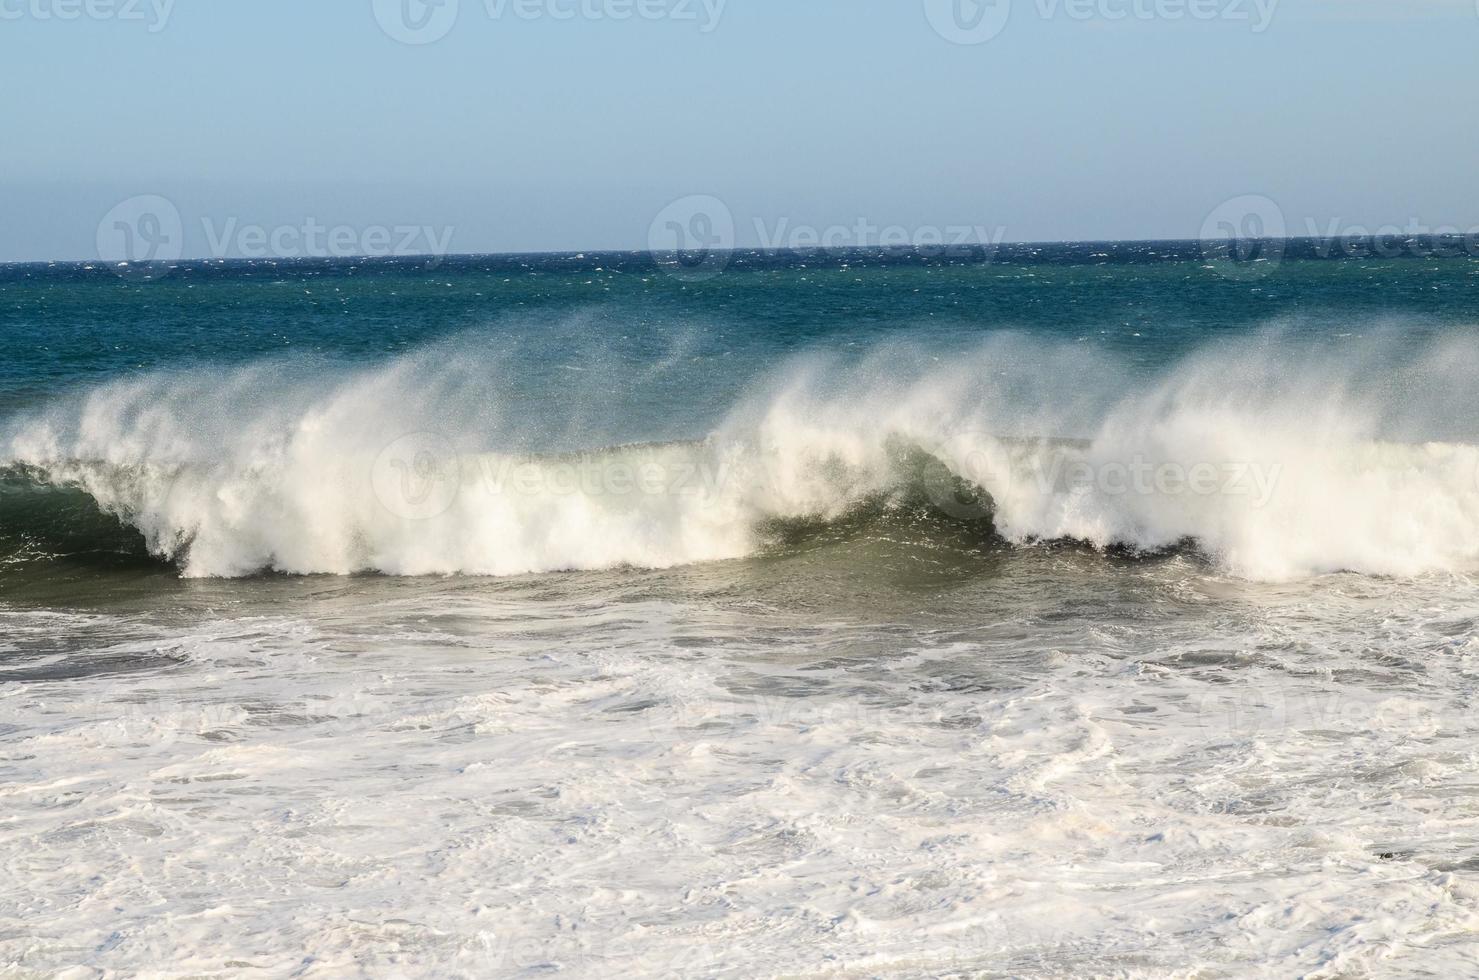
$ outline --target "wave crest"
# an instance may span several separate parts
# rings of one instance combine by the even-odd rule
[[[188,576],[240,576],[268,569],[289,573],[510,574],[629,565],[654,567],[743,557],[765,547],[786,524],[838,521],[866,507],[926,506],[937,520],[984,523],[1013,544],[1065,539],[1147,552],[1191,541],[1231,574],[1272,581],[1337,570],[1400,575],[1469,568],[1479,557],[1479,412],[1452,387],[1477,365],[1469,337],[1420,348],[1370,340],[1338,351],[1296,348],[1273,336],[1203,350],[1161,371],[1107,363],[1096,352],[1003,335],[966,351],[889,347],[855,359],[815,355],[793,359],[738,401],[705,439],[546,453],[527,423],[532,406],[500,395],[494,363],[464,349],[443,347],[360,371],[283,374],[280,365],[156,376],[109,384],[12,423],[0,443],[0,463],[32,484],[78,488],[138,531],[150,552],[177,561]],[[549,414],[567,392],[536,409]]]

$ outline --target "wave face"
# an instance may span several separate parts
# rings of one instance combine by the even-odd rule
[[[571,450],[600,395],[573,387],[531,400],[500,358],[468,343],[441,344],[376,367],[352,369],[264,362],[238,369],[149,374],[53,401],[0,429],[0,490],[16,540],[68,546],[57,525],[76,521],[117,551],[135,542],[193,577],[261,573],[503,574],[630,566],[661,567],[755,555],[795,528],[839,521],[864,511],[917,508],[941,524],[987,525],[1013,545],[1067,539],[1140,553],[1190,545],[1233,576],[1276,581],[1335,571],[1398,575],[1469,568],[1479,557],[1479,398],[1471,390],[1479,349],[1472,334],[1416,346],[1389,336],[1314,345],[1267,334],[1207,347],[1167,367],[1149,369],[1077,346],[1002,334],[968,349],[888,345],[854,357],[820,354],[792,357],[749,388],[700,439]],[[121,532],[78,512],[77,490],[133,530]]]

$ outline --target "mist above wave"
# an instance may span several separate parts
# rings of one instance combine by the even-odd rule
[[[926,506],[943,519],[990,522],[1016,545],[1059,538],[1150,551],[1191,541],[1232,575],[1278,580],[1337,570],[1403,575],[1469,567],[1479,556],[1479,398],[1470,381],[1479,365],[1479,345],[1471,333],[1416,345],[1393,333],[1314,344],[1269,332],[1215,344],[1157,369],[1110,359],[1098,348],[1000,333],[972,345],[888,344],[851,356],[818,352],[785,358],[747,388],[702,439],[567,451],[601,410],[624,365],[598,382],[575,371],[568,383],[530,386],[517,361],[466,337],[372,366],[261,364],[156,374],[107,383],[11,421],[0,434],[0,463],[42,482],[79,487],[191,576],[238,576],[271,569],[289,573],[490,574],[676,564],[743,557],[765,547],[778,520],[832,521],[866,506]],[[671,418],[630,417],[622,430],[664,436],[682,428]],[[691,371],[676,356],[651,371]],[[682,412],[668,400],[647,411]]]

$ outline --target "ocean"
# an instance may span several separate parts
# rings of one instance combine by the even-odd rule
[[[1394,257],[1331,256],[1307,242],[1235,261],[1184,242],[654,256],[639,253],[0,266],[0,966],[15,976],[1412,976],[1479,972],[1479,717],[1479,260],[1408,244]]]

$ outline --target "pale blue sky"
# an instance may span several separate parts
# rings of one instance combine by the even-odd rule
[[[1002,229],[1006,240],[1193,237],[1222,201],[1249,193],[1277,201],[1293,234],[1333,223],[1479,227],[1479,87],[1473,80],[1479,18],[1474,0],[1279,0],[1265,31],[1252,0],[1208,0],[1220,13],[1214,20],[1141,18],[1131,5],[1162,13],[1187,0],[1091,0],[1087,19],[1045,0],[1013,0],[1001,34],[979,45],[954,45],[932,28],[924,0],[729,0],[709,32],[703,0],[691,0],[695,19],[554,19],[549,9],[611,8],[623,0],[541,0],[532,17],[490,15],[483,0],[461,0],[456,23],[434,44],[400,44],[381,29],[372,0],[177,0],[161,26],[147,0],[139,17],[56,18],[73,0],[0,0],[0,133],[0,260],[96,257],[97,222],[118,202],[136,194],[163,194],[180,209],[188,254],[209,254],[209,237],[233,225],[424,226],[452,231],[451,251],[645,248],[652,219],[676,197],[714,195],[732,211],[740,245],[784,219],[793,225],[976,226]]]

